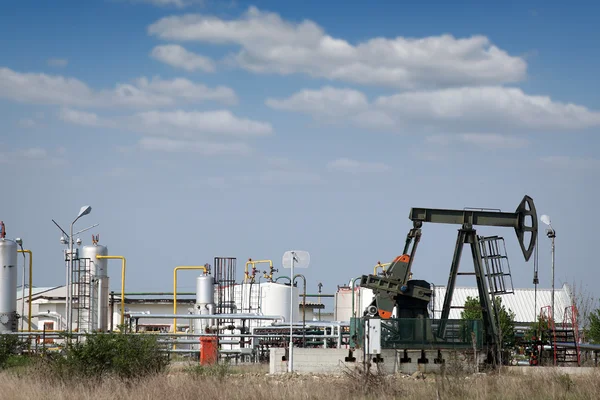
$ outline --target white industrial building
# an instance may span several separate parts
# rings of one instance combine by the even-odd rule
[[[289,296],[289,285],[274,284],[266,285],[254,285],[254,293],[249,294],[249,284],[237,284],[234,291],[236,312],[289,316]],[[66,326],[65,297],[65,286],[57,287],[33,287],[32,292],[32,330],[64,330]],[[373,298],[372,290],[358,287],[354,290],[347,286],[340,286],[335,295],[335,304],[333,312],[323,312],[324,304],[306,301],[305,321],[349,321],[352,314],[352,296],[354,291],[355,315],[360,317]],[[525,288],[514,289],[514,293],[502,295],[502,304],[508,309],[515,313],[515,320],[518,325],[525,325],[535,323],[540,312],[540,308],[551,304],[551,289],[541,289]],[[145,295],[143,296],[125,296],[125,314],[173,314],[173,295]],[[477,287],[455,287],[449,318],[460,319],[461,309],[468,297],[478,297]],[[572,305],[572,295],[569,285],[565,284],[555,290],[555,322],[562,322],[565,308]],[[177,320],[178,331],[186,331],[190,326],[190,320],[184,316],[193,313],[196,299],[189,296],[178,296],[177,314],[183,317]],[[108,298],[109,315],[113,318],[106,323],[109,329],[117,329],[121,319],[121,294],[115,293]],[[149,331],[171,331],[173,319],[151,319],[140,317],[138,329]],[[436,286],[430,308],[431,312],[430,317],[436,319],[440,317],[446,289],[444,286]],[[17,290],[17,311],[20,315],[24,310],[25,319],[19,321],[19,329],[28,328],[28,288],[24,288],[25,306],[23,311],[22,290]],[[298,302],[293,318],[298,323],[303,320],[301,295],[297,293]],[[284,291],[277,295],[277,301],[270,301],[270,286]],[[249,295],[253,301],[247,301]]]
[[[514,289],[514,293],[501,295],[502,303],[507,309],[515,313],[515,322],[517,326],[524,326],[536,323],[542,307],[551,305],[552,289],[544,289],[523,288]],[[362,316],[363,312],[373,299],[373,293],[371,289],[357,287],[353,290],[351,286],[340,286],[335,295],[335,302],[334,321],[348,321],[352,314],[352,300],[354,296],[354,315],[358,317]],[[449,319],[460,319],[463,305],[469,296],[475,298],[479,296],[477,287],[455,287],[452,299]],[[572,294],[569,285],[565,284],[560,288],[555,288],[555,323],[562,323],[564,316],[565,308],[572,306]],[[430,304],[430,318],[440,319],[446,290],[446,286],[434,286],[432,300]]]
[[[290,301],[288,285],[267,282],[255,285],[250,293],[250,284],[236,284],[234,290],[235,303],[232,308],[238,313],[256,313],[264,315],[282,316],[285,321],[288,317]],[[31,304],[32,330],[64,330],[66,326],[65,296],[66,292],[65,285],[56,287],[34,287],[31,291],[32,300]],[[173,314],[173,295],[156,295],[148,294],[125,296],[125,315],[139,315],[137,327],[142,331],[171,331],[173,326],[173,319],[167,318],[156,319],[144,318],[143,314]],[[323,304],[306,301],[304,314],[298,288],[294,287],[294,295],[297,302],[294,307],[293,321],[302,322],[304,317],[306,321],[331,320],[332,313],[318,312],[324,308]],[[177,320],[177,331],[187,331],[193,323],[184,316],[195,312],[196,297],[178,295],[177,302],[177,314],[183,316]],[[116,330],[121,320],[121,293],[111,292],[107,299],[109,314],[113,319],[107,321],[108,330]],[[29,287],[23,291],[19,288],[17,292],[17,313],[26,316],[18,323],[18,329],[28,330],[29,300]],[[25,303],[21,302],[24,294]],[[247,301],[250,296],[252,301]]]

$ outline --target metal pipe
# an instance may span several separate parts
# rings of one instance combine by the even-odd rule
[[[126,268],[126,261],[125,257],[121,256],[113,256],[109,255],[105,256],[101,255],[97,255],[96,258],[99,259],[119,259],[122,261],[121,282],[121,314],[120,323],[121,327],[120,328],[121,330],[124,324],[125,306],[125,290]],[[113,317],[111,314],[111,320]]]
[[[291,284],[291,280],[290,277],[286,276],[282,276],[284,275],[280,276],[275,279],[275,283],[277,283],[278,280],[283,278],[284,279],[288,279],[288,280]]]
[[[207,314],[191,314],[183,316],[184,315],[168,314],[142,314],[130,313],[126,314],[133,318],[146,318],[167,319],[179,317],[184,317],[187,319],[237,319],[244,320],[242,319],[255,320],[278,320],[285,321],[284,316],[249,314],[238,313],[236,314],[215,314],[211,315]]]
[[[355,317],[355,296],[354,294],[356,286],[356,281],[361,279],[361,277],[356,277],[352,282],[352,317]]]
[[[552,317],[555,322],[555,308],[554,310],[555,302],[555,233],[554,229],[552,229],[551,234],[552,254],[551,252],[552,274],[552,291],[551,295]]]
[[[334,321],[311,321],[306,324],[307,327],[329,327],[346,326],[350,326],[350,322]],[[275,322],[273,325],[269,326],[269,329],[274,329],[280,327],[282,328],[289,327],[289,323],[279,323]],[[294,323],[294,326],[302,326],[302,323]]]
[[[380,267],[382,270],[382,272],[386,272],[385,271],[384,267],[386,267],[392,264],[391,263],[387,263],[381,264],[381,263],[379,260],[376,266],[375,264],[373,275],[377,275],[377,271]]]
[[[177,313],[177,271],[182,270],[203,270],[205,276],[208,272],[207,267],[205,266],[178,266],[174,268],[173,275],[173,304],[174,310],[173,314],[176,315]],[[173,319],[173,332],[177,332],[177,319],[175,316]]]
[[[306,298],[307,297],[303,296],[303,304],[302,302],[303,308],[303,338],[305,337],[304,334],[306,318],[305,320],[306,301]],[[306,293],[306,279],[304,275],[300,274],[296,274],[294,277],[294,282],[297,277],[301,277],[303,280],[303,290],[304,296]],[[303,347],[305,344],[305,339],[303,339]]]
[[[23,250],[18,250],[18,252],[23,253],[27,253],[29,256],[29,279],[28,308],[28,316],[29,314],[28,323],[28,331],[31,332],[31,324],[32,302],[32,281],[33,271],[32,254],[31,250],[25,250],[21,249]],[[22,291],[22,300],[24,303],[24,297]],[[22,289],[23,289],[24,292],[24,286]]]
[[[169,296],[173,296],[174,292],[126,292],[125,295],[128,296],[138,296],[157,295],[164,296],[168,295]],[[197,293],[191,292],[178,292],[180,293],[176,293],[181,296],[184,295],[194,295]]]
[[[273,264],[272,260],[258,260],[254,261],[250,258],[245,264],[245,275],[244,282],[245,284],[248,279],[249,281],[250,276],[248,272],[248,266],[252,264],[253,270],[255,269],[256,264],[265,263],[269,263],[269,267],[272,272],[273,268]],[[254,282],[255,275],[255,271],[253,273],[251,281]]]
[[[72,305],[72,290],[71,286],[72,284],[71,280],[72,276],[73,260],[73,226],[77,219],[72,222],[70,226],[69,243],[69,262],[67,267],[66,300],[66,313],[67,325],[66,330],[67,334],[72,334],[72,313],[71,309]]]

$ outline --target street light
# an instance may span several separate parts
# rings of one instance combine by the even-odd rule
[[[547,237],[551,239],[551,253],[552,275],[552,283],[551,304],[552,317],[555,321],[554,309],[555,285],[555,240],[556,234],[554,229],[552,226],[550,217],[547,215],[541,215],[541,221],[549,227],[546,231]]]
[[[72,330],[72,285],[71,278],[72,280],[73,262],[73,229],[75,222],[82,217],[90,213],[92,209],[91,206],[87,205],[80,208],[80,210],[77,216],[70,226],[69,245],[69,266],[67,272],[67,332],[70,334]]]
[[[294,277],[294,268],[307,268],[310,262],[310,256],[308,252],[296,250],[286,251],[283,256],[282,261],[283,268],[291,268],[290,281],[290,311],[289,320],[290,328],[289,347],[288,368],[288,372],[293,372],[293,323],[294,301],[293,285]]]

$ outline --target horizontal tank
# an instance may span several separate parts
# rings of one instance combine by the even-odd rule
[[[4,238],[0,238],[0,333],[16,331],[17,323],[16,318],[17,298],[17,262],[18,246],[16,242]]]
[[[274,316],[283,316],[286,322],[290,322],[290,307],[291,303],[290,294],[290,286],[288,285],[271,282],[261,283],[261,312],[263,315]],[[301,321],[299,317],[299,291],[298,287],[293,287],[293,307],[292,322],[297,322]]]

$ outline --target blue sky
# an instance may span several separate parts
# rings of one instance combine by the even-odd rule
[[[597,32],[592,19],[600,7],[593,3],[504,2],[492,5],[481,2],[390,2],[246,1],[187,0],[102,0],[95,1],[13,2],[0,16],[0,178],[3,194],[0,211],[10,237],[20,236],[35,253],[35,286],[62,285],[65,275],[58,232],[51,218],[68,227],[81,205],[92,204],[93,213],[77,222],[76,230],[100,222],[97,228],[81,236],[85,244],[95,232],[111,253],[128,257],[128,290],[171,290],[174,266],[211,263],[214,256],[237,256],[240,281],[246,258],[280,260],[283,251],[295,248],[310,251],[313,263],[305,273],[312,293],[322,281],[326,293],[400,254],[410,223],[407,217],[411,207],[457,208],[484,207],[513,211],[525,194],[532,196],[540,214],[549,214],[557,231],[556,284],[575,283],[597,297],[600,291],[590,283],[600,280],[593,249],[598,218],[595,211],[600,174],[599,141],[600,111],[596,74],[600,63],[594,51]],[[414,268],[415,277],[445,286],[458,227],[426,225]],[[533,262],[525,263],[513,230],[480,228],[480,234],[505,236],[515,287],[531,287]],[[541,232],[539,257],[541,286],[550,287],[550,242]],[[186,273],[180,289],[193,289],[193,273]],[[119,288],[118,265],[113,265],[111,288]],[[475,284],[466,278],[459,285]]]

